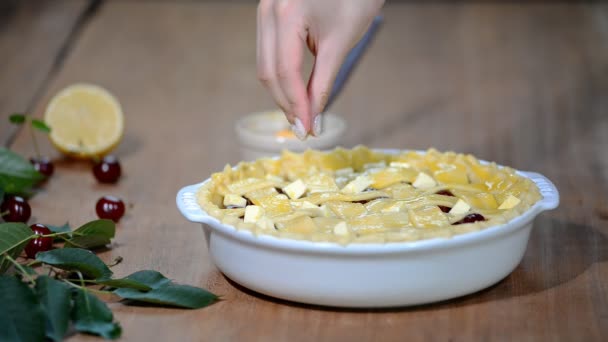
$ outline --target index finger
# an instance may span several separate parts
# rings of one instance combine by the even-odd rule
[[[299,138],[304,139],[311,129],[311,114],[310,103],[307,94],[306,86],[302,78],[303,48],[306,36],[305,28],[301,21],[301,17],[289,15],[295,10],[290,2],[282,2],[283,6],[277,6],[276,11],[277,27],[276,56],[276,71],[278,80],[289,107],[287,115],[295,116],[295,127],[294,131]]]

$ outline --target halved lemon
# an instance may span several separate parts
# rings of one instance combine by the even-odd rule
[[[47,107],[44,116],[44,120],[51,129],[49,137],[54,146],[62,152],[73,157],[82,158],[100,157],[108,153],[118,145],[122,137],[124,129],[124,119],[121,105],[109,91],[97,85],[80,83],[69,86],[58,93],[52,98]]]

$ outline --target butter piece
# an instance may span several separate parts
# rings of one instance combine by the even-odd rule
[[[498,209],[503,210],[510,209],[518,205],[521,201],[520,199],[512,195],[509,195],[498,208]]]
[[[372,184],[373,184],[373,180],[369,177],[366,175],[360,175],[346,185],[342,190],[343,193],[352,194],[360,193],[361,192],[367,188]]]
[[[333,230],[335,235],[345,236],[349,234],[349,231],[346,222],[339,222],[334,228]]]
[[[297,199],[301,197],[305,193],[307,189],[306,186],[301,179],[299,179],[286,186],[282,189],[291,199]]]
[[[267,174],[265,177],[266,179],[277,183],[282,183],[286,181],[282,178],[282,177],[270,174]]]
[[[244,222],[247,223],[255,223],[264,215],[264,211],[262,207],[254,205],[250,205],[245,208]]]
[[[331,209],[325,204],[324,204],[320,206],[320,209],[323,217],[334,217],[335,215]]]
[[[382,168],[386,168],[386,162],[384,161],[379,161],[381,162],[373,163],[367,163],[363,165],[363,167],[365,170]]]
[[[453,206],[449,212],[449,214],[456,215],[461,215],[466,213],[472,208],[466,202],[461,199],[458,199],[458,200],[454,206]]]
[[[401,168],[411,168],[411,165],[409,163],[403,162],[392,162],[388,165],[390,165],[390,167]]]
[[[265,230],[275,230],[274,221],[266,216],[262,216],[257,222],[256,224],[262,229]]]
[[[400,212],[401,208],[401,204],[399,203],[395,203],[391,205],[381,209],[381,212],[384,213],[391,213]]]
[[[420,172],[415,180],[412,185],[416,188],[419,189],[428,189],[436,186],[437,184],[433,178],[427,174],[423,172]]]
[[[336,176],[347,176],[353,173],[355,173],[354,172],[353,168],[349,167],[345,168],[344,168],[336,170],[335,173]]]
[[[320,208],[316,205],[308,201],[303,201],[300,207],[300,209],[317,209]]]
[[[224,207],[238,207],[242,208],[247,206],[247,200],[241,196],[233,194],[228,194],[224,196],[223,203]]]

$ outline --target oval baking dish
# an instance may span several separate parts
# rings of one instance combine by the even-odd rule
[[[409,242],[371,243],[353,243],[344,246],[336,243],[295,240],[255,234],[247,230],[238,230],[207,214],[197,203],[197,190],[209,180],[182,188],[177,195],[177,205],[182,214],[190,221],[202,224],[211,258],[220,271],[236,282],[254,291],[278,298],[304,303],[330,306],[367,308],[390,307],[422,304],[445,300],[469,294],[493,285],[511,273],[523,258],[535,217],[544,211],[556,208],[559,203],[559,194],[552,182],[538,173],[517,171],[518,174],[533,181],[543,197],[524,213],[505,223],[484,229],[447,238],[438,238]]]

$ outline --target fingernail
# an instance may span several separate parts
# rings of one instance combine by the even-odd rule
[[[294,122],[296,123],[291,126],[291,128],[296,137],[301,140],[305,140],[307,133],[302,122],[299,118],[296,118]]]
[[[322,134],[323,128],[323,119],[321,114],[318,114],[315,118],[313,122],[313,135],[318,137],[319,136]]]

